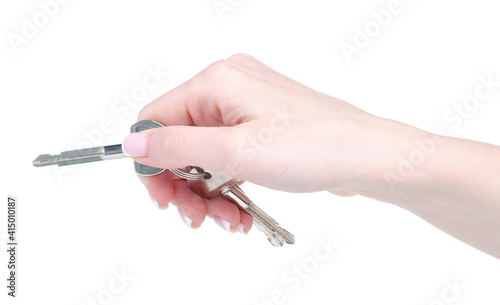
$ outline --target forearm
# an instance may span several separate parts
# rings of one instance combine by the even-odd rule
[[[415,149],[423,152],[425,157],[422,164],[415,163],[413,174],[394,185],[392,192],[403,192],[409,200],[395,203],[414,213],[430,223],[451,235],[479,249],[496,257],[500,258],[500,147],[483,143],[461,139],[446,137],[442,137],[432,150],[431,142],[427,142],[428,156],[425,150],[415,146]],[[416,156],[421,154],[410,151],[413,156],[413,161],[417,160]],[[432,139],[432,135],[428,134],[427,139]]]

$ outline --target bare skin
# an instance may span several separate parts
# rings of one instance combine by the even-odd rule
[[[394,204],[414,213],[449,234],[500,259],[500,146],[449,137],[440,137],[402,123],[374,116],[338,99],[323,94],[302,85],[276,72],[248,55],[239,54],[213,64],[188,81],[163,95],[142,109],[138,120],[155,120],[168,127],[148,131],[148,135],[143,142],[145,154],[134,157],[137,162],[156,167],[175,168],[196,165],[274,189],[291,192],[307,192],[326,191],[343,196],[359,195]],[[207,216],[223,219],[230,224],[230,231],[235,232],[242,223],[245,232],[251,229],[252,218],[222,198],[206,200],[190,191],[185,181],[168,172],[152,177],[141,177],[151,196],[165,209],[170,201],[185,215],[192,220],[191,227],[198,228]],[[402,159],[407,160],[408,164],[402,164]]]

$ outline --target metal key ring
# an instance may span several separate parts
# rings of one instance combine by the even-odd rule
[[[197,170],[198,173],[193,173],[184,171],[180,169],[170,169],[171,172],[180,177],[189,180],[202,180],[207,179],[211,177],[210,173],[205,172],[203,168],[194,166],[190,166],[189,169],[192,170],[193,168]]]
[[[198,169],[198,173],[192,173],[184,171],[180,169],[169,169],[171,172],[180,177],[189,180],[201,180],[206,179],[209,174],[205,172],[202,168],[196,167],[190,167],[189,169],[195,168]],[[148,129],[164,127],[161,123],[155,121],[149,120],[145,120],[134,123],[131,127],[130,132],[137,133]],[[153,176],[159,174],[165,170],[164,168],[159,168],[148,166],[138,163],[134,161],[134,164],[136,173],[142,176]]]

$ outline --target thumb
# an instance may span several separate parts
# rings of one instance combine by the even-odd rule
[[[227,172],[227,165],[233,163],[236,155],[236,146],[233,135],[236,127],[233,127],[166,126],[166,127],[150,129],[140,133],[133,133],[127,136],[122,145],[123,150],[126,155],[134,157],[135,161],[145,165],[162,168],[181,168],[190,165],[208,168],[221,173]]]

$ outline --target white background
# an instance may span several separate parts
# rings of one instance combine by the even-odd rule
[[[256,229],[246,236],[224,232],[209,219],[197,231],[185,227],[174,206],[165,211],[157,211],[133,172],[131,160],[122,159],[71,168],[71,172],[32,167],[31,162],[39,153],[58,153],[86,141],[84,133],[97,129],[102,120],[112,121],[113,131],[104,133],[98,144],[120,144],[143,105],[196,74],[210,63],[239,52],[248,53],[286,75],[313,88],[345,100],[369,112],[411,124],[430,131],[441,126],[448,134],[500,145],[500,95],[495,93],[455,129],[441,118],[444,112],[474,93],[479,77],[491,75],[500,81],[499,7],[496,1],[400,1],[401,13],[393,15],[390,22],[348,63],[339,46],[343,42],[352,44],[356,31],[375,19],[370,13],[386,9],[389,0],[366,1],[229,1],[235,5],[220,18],[211,1],[70,1],[59,8],[27,43],[15,48],[9,39],[10,32],[20,36],[25,17],[30,20],[42,9],[37,1],[1,1],[0,10],[1,192],[0,235],[5,242],[6,196],[16,195],[19,203],[18,299],[7,298],[6,289],[1,288],[0,304],[91,304],[87,299],[101,297],[95,304],[270,304],[271,295],[283,293],[273,304],[499,304],[500,262],[446,235],[412,214],[390,205],[359,197],[343,198],[324,193],[306,194],[286,194],[245,183],[244,190],[296,237],[296,245],[273,249]],[[147,74],[146,67],[159,67],[170,75],[125,114],[111,107],[122,94],[130,94]],[[315,266],[314,253],[318,238],[337,242],[340,246]],[[108,285],[122,269],[132,277],[117,293],[110,293]],[[439,300],[448,280],[464,286],[457,296],[448,291],[449,300]],[[0,286],[6,286],[7,252],[0,248]],[[283,280],[297,265],[307,269],[303,279],[294,276],[295,285]]]

